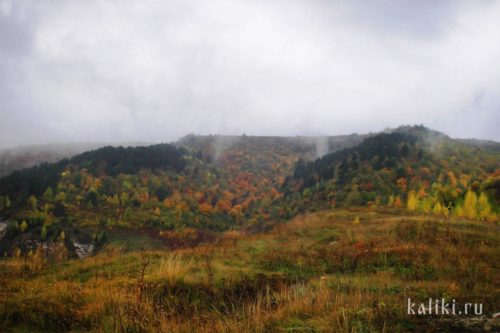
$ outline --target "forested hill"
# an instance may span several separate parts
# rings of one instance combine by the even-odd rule
[[[497,151],[499,144],[489,143],[487,147],[461,140],[454,140],[441,133],[417,126],[415,127],[403,127],[390,133],[383,133],[367,138],[359,145],[329,154],[310,162],[298,161],[292,176],[288,178],[284,187],[291,209],[302,210],[312,206],[344,206],[361,205],[409,207],[413,210],[432,211],[447,214],[455,213],[461,215],[467,200],[474,200],[481,198],[483,207],[476,207],[476,213],[485,219],[499,204],[500,155]]]
[[[146,147],[113,147],[109,146],[86,152],[75,156],[69,159],[63,159],[56,163],[45,163],[29,168],[12,172],[11,174],[0,179],[0,196],[10,196],[16,203],[23,203],[30,195],[39,196],[49,188],[55,188],[62,177],[77,169],[85,169],[89,174],[97,177],[104,176],[109,176],[113,177],[119,174],[136,174],[142,169],[169,169],[177,171],[183,170],[186,164],[183,158],[185,151],[169,144],[160,144]]]
[[[0,177],[10,174],[14,171],[34,166],[43,163],[55,163],[65,158],[69,158],[77,154],[104,146],[106,144],[96,144],[75,143],[71,144],[55,144],[35,145],[23,146],[6,149],[0,149]]]
[[[35,145],[27,145],[4,149],[0,149],[0,177],[10,174],[14,171],[23,169],[38,165],[42,163],[55,163],[65,158],[70,158],[81,153],[107,146],[116,146],[116,144],[106,143],[80,143],[74,142],[72,143],[59,143]],[[144,146],[149,144],[138,142],[132,142],[128,143],[121,143],[122,146]]]
[[[171,244],[202,241],[211,234],[230,229],[243,228],[258,230],[305,211],[342,206],[363,206],[406,208],[445,216],[450,214],[495,221],[499,203],[500,157],[495,144],[470,143],[451,139],[445,135],[419,126],[407,127],[377,134],[317,137],[196,136],[190,135],[172,144],[162,144],[144,147],[106,147],[84,153],[71,158],[18,171],[0,179],[0,217],[9,221],[6,235],[0,243],[1,250],[9,252],[28,239],[49,242],[58,239],[92,239],[96,244],[119,231],[140,231]]]
[[[227,136],[198,136],[190,135],[171,145],[167,144],[136,148],[106,147],[91,151],[54,163],[48,163],[15,172],[0,179],[0,217],[9,221],[7,233],[0,245],[1,250],[9,252],[28,239],[49,242],[60,239],[63,232],[67,239],[94,239],[98,244],[106,234],[112,235],[119,231],[141,230],[172,244],[182,243],[181,239],[193,241],[206,238],[206,232],[215,232],[246,225],[264,224],[272,220],[283,218],[282,210],[273,206],[282,196],[281,187],[286,176],[291,174],[298,159],[312,160],[328,152],[352,146],[362,141],[363,137],[359,135],[313,138],[298,137],[288,138],[279,137]]]

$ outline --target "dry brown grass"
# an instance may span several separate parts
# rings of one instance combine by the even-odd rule
[[[171,283],[179,282],[183,282],[193,266],[193,258],[183,259],[182,253],[175,252],[173,253],[169,253],[161,257],[156,265],[149,270],[146,275],[146,280],[165,280]]]
[[[452,222],[449,226],[434,219],[427,220],[415,215],[409,218],[358,210],[354,211],[326,212],[298,217],[288,224],[281,225],[269,233],[248,235],[232,232],[225,235],[219,244],[198,246],[175,251],[149,251],[125,253],[110,250],[84,260],[71,260],[46,266],[27,275],[25,258],[3,259],[0,263],[0,325],[9,328],[37,328],[47,331],[65,330],[103,332],[388,332],[406,332],[416,323],[404,314],[405,297],[421,298],[430,295],[446,295],[459,298],[472,297],[482,301],[492,309],[498,304],[498,269],[495,265],[499,246],[497,226],[471,222]],[[360,225],[352,225],[353,216],[360,216]],[[145,260],[148,264],[141,279]]]

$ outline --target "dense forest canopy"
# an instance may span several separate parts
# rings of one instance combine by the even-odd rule
[[[432,131],[420,126],[414,127],[403,127],[392,133],[384,133],[366,138],[361,144],[332,153],[315,160],[307,162],[300,160],[296,164],[293,175],[286,180],[284,189],[290,206],[300,210],[316,206],[335,205],[366,205],[375,206],[385,205],[403,207],[409,205],[413,210],[432,211],[447,214],[454,212],[462,216],[464,205],[472,204],[466,199],[474,195],[481,199],[480,207],[472,208],[483,218],[496,219],[494,212],[499,203],[498,189],[499,165],[499,156],[490,145],[485,149],[454,140],[438,132]]]
[[[15,171],[7,176],[0,178],[0,195],[9,195],[14,198],[25,199],[30,195],[39,196],[49,187],[55,187],[65,169],[70,169],[74,167],[85,169],[91,174],[95,176],[107,175],[115,177],[119,174],[136,174],[142,169],[170,169],[178,172],[182,171],[186,164],[182,157],[184,153],[183,149],[179,149],[170,144],[159,144],[146,147],[113,147],[109,146],[86,152],[68,159],[64,159],[56,163],[45,163],[26,169]]]
[[[496,221],[499,203],[500,156],[490,142],[485,146],[454,140],[441,133],[418,126],[405,126],[395,130],[372,134],[314,138],[294,137],[208,136],[190,135],[173,144],[162,144],[143,147],[105,147],[53,163],[47,163],[14,172],[0,179],[0,214],[9,221],[8,242],[3,243],[3,250],[9,252],[19,245],[19,240],[29,238],[48,241],[58,239],[62,231],[68,239],[90,238],[103,240],[103,235],[120,230],[144,230],[170,243],[207,238],[211,233],[237,228],[261,230],[303,212],[335,207],[365,206],[404,209],[445,216],[452,214],[466,218]]]

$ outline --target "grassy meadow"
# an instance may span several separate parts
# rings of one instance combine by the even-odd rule
[[[96,255],[85,259],[51,260],[36,252],[28,257],[0,259],[0,331],[11,332],[311,332],[476,332],[498,330],[498,323],[487,319],[500,308],[500,277],[498,264],[500,249],[498,224],[426,215],[412,215],[398,210],[361,208],[348,210],[329,210],[301,215],[266,232],[247,234],[242,231],[228,231],[214,241],[183,248],[169,249],[153,238],[143,235],[138,242],[129,242],[126,234],[111,240]],[[407,314],[407,297],[424,303],[429,297],[454,299],[458,302],[482,302],[484,316],[475,318],[432,315],[422,316]]]

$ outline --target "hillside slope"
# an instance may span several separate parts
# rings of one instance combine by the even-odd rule
[[[55,163],[65,158],[69,158],[87,151],[88,151],[111,145],[107,143],[53,143],[55,144],[29,145],[5,149],[0,149],[0,177],[6,176],[14,171],[32,167],[44,163]],[[144,145],[144,143],[140,143],[123,143],[120,145],[131,146],[139,146]]]
[[[92,243],[97,249],[117,234],[139,232],[148,234],[170,247],[190,245],[216,238],[216,233],[230,229],[265,230],[302,212],[341,206],[387,206],[425,213],[497,221],[500,154],[490,145],[484,148],[451,139],[445,135],[419,126],[408,126],[377,134],[314,138],[294,137],[210,136],[188,136],[171,145],[163,144],[144,147],[105,147],[53,163],[18,171],[0,179],[0,215],[9,222],[0,250],[9,254],[19,250],[24,253],[40,244],[50,244],[62,239],[73,253],[75,242]]]
[[[484,149],[452,139],[440,133],[420,127],[404,127],[390,133],[384,133],[367,138],[361,144],[326,155],[319,159],[307,162],[299,161],[296,166],[293,175],[287,179],[284,190],[287,195],[287,204],[291,209],[302,210],[316,206],[322,207],[337,206],[359,206],[357,205],[407,207],[411,210],[440,213],[446,216],[452,213],[462,216],[466,215],[470,218],[476,218],[473,213],[484,219],[496,220],[495,213],[499,205],[498,184],[500,173],[500,154],[490,147]]]
[[[221,235],[216,242],[173,251],[158,249],[124,252],[122,243],[111,241],[99,255],[82,260],[61,261],[55,256],[43,257],[37,252],[28,258],[11,258],[0,260],[0,320],[7,331],[144,332],[427,332],[495,332],[500,328],[491,316],[500,307],[498,255],[500,242],[497,225],[478,221],[464,221],[453,217],[448,221],[419,214],[407,216],[394,209],[337,209],[302,215],[265,233],[248,235],[233,231]],[[433,315],[427,316],[407,315],[407,297],[418,303],[443,297],[449,302],[455,300],[458,310],[463,311],[464,302],[481,303],[483,316]]]

